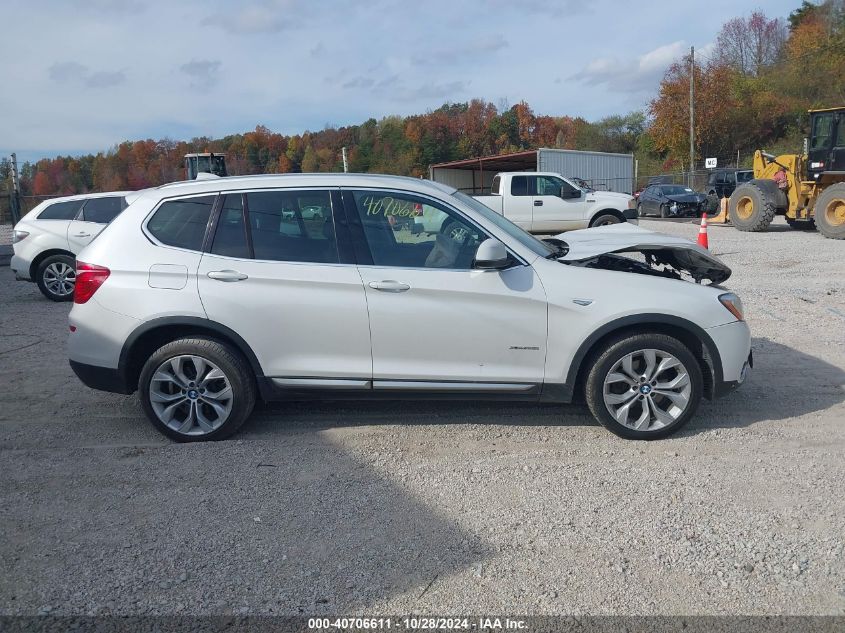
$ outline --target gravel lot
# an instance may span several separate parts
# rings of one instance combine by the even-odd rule
[[[745,234],[728,227],[710,227],[711,248],[735,270],[728,285],[743,297],[754,336],[755,371],[743,389],[717,402],[704,402],[696,419],[680,435],[650,444],[624,441],[597,426],[583,407],[454,403],[285,404],[262,408],[234,441],[177,446],[156,433],[141,415],[134,398],[94,392],[82,386],[68,369],[64,349],[68,305],[44,301],[33,284],[15,283],[8,268],[0,268],[0,529],[0,614],[334,614],[338,613],[705,614],[845,614],[845,304],[845,244],[775,224],[768,234]],[[694,238],[698,227],[690,222],[643,221],[642,226]]]

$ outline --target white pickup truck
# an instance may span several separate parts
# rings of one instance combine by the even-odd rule
[[[627,221],[636,224],[638,215],[633,197],[626,194],[604,191],[596,191],[580,187],[573,181],[555,173],[537,172],[504,172],[496,175],[492,181],[491,195],[474,197],[484,204],[531,233],[557,233],[570,230],[613,224]]]

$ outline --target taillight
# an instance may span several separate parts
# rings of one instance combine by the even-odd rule
[[[110,270],[105,267],[77,261],[76,272],[76,277],[74,289],[74,303],[79,304],[83,304],[88,301],[102,284],[106,281],[110,274]]]

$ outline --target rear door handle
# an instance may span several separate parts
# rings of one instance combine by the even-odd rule
[[[543,201],[541,200],[535,200],[533,204],[535,205],[533,206],[543,206]]]
[[[90,233],[81,232],[73,235],[75,236],[73,237],[90,237],[91,234]]]
[[[219,271],[211,271],[207,273],[208,277],[219,281],[230,282],[234,282],[244,280],[248,278],[248,275],[232,270],[221,270]]]
[[[375,281],[368,283],[369,287],[380,291],[397,293],[404,292],[410,289],[410,285],[405,283],[400,282],[393,280],[385,280],[377,282]]]

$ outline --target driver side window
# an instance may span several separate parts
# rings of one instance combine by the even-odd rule
[[[353,196],[374,265],[381,266],[470,270],[478,245],[489,237],[450,208],[425,198],[398,192],[372,191],[354,191]]]
[[[545,176],[539,176],[537,179],[537,195],[553,196],[557,197],[560,196],[561,187],[566,186],[567,192],[571,187],[566,185],[562,179],[558,179]]]

